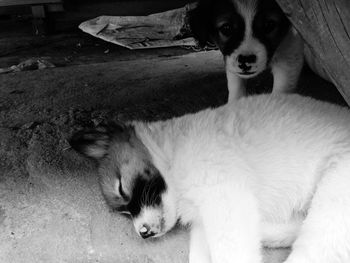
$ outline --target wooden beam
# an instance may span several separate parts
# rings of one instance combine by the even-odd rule
[[[3,6],[8,6],[25,5],[30,5],[47,4],[58,3],[62,3],[62,0],[0,0],[0,7]]]
[[[58,12],[62,12],[64,11],[63,4],[61,3],[58,3],[54,4],[48,4],[46,5],[47,9],[47,12],[51,12],[53,13]]]
[[[46,13],[45,8],[43,5],[35,5],[31,6],[31,9],[33,17],[34,18],[42,19],[46,17]]]
[[[313,54],[323,67],[329,77],[341,93],[350,106],[350,0],[276,0],[290,19],[293,24],[302,36]]]

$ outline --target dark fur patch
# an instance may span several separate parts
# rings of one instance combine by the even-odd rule
[[[239,47],[243,40],[244,39],[245,23],[243,19],[239,14],[235,13],[231,13],[229,23],[231,26],[235,26],[236,28],[232,34],[227,40],[220,37],[220,32],[218,32],[216,37],[217,39],[216,41],[223,55],[229,55],[233,53],[235,49]]]
[[[159,206],[161,203],[161,194],[166,191],[166,184],[162,176],[159,174],[149,179],[147,179],[141,175],[137,177],[132,193],[132,197],[130,202],[127,206],[128,211],[130,212],[132,216],[137,216],[140,212],[143,206]]]
[[[76,151],[88,157],[93,158],[98,158],[93,155],[90,154],[90,149],[95,148],[93,149],[98,149],[101,153],[105,153],[100,155],[103,157],[107,151],[109,145],[110,139],[110,137],[108,133],[104,131],[91,130],[89,131],[84,131],[78,132],[72,136],[72,137],[69,141],[70,146]]]
[[[115,123],[106,126],[99,126],[93,129],[84,130],[76,133],[69,139],[69,143],[72,148],[76,151],[88,157],[95,159],[100,159],[104,157],[107,153],[108,149],[113,138],[116,135],[123,138],[127,136],[132,128],[128,127],[123,124]],[[93,154],[97,152],[99,154]]]
[[[195,38],[196,38],[201,46],[203,46],[208,42],[215,43],[224,55],[232,53],[241,43],[244,37],[245,25],[244,20],[236,10],[234,5],[228,0],[219,0],[215,1],[211,0],[202,0],[195,9],[191,11],[189,16],[190,26]],[[225,16],[225,20],[232,30],[232,35],[225,37],[220,33],[220,29],[217,24],[217,18]]]
[[[198,42],[200,46],[204,47],[207,43],[208,42],[212,42],[209,35],[209,23],[208,23],[204,20],[206,12],[206,11],[203,7],[199,6],[189,12],[189,22],[192,33],[194,37]]]
[[[276,49],[279,45],[288,32],[290,28],[290,23],[286,16],[276,2],[272,0],[260,0],[258,5],[257,12],[254,19],[253,24],[253,35],[266,47],[269,59],[271,59]]]

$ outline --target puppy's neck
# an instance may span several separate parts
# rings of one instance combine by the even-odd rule
[[[235,74],[236,73],[230,72],[226,67],[226,73],[228,89],[229,92],[228,97],[229,95],[228,100],[230,102],[236,100],[246,95],[245,88],[245,81]]]

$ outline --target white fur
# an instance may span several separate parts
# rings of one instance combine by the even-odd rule
[[[294,242],[292,252],[285,263],[350,263],[350,112],[344,108],[295,95],[263,95],[244,98],[219,108],[206,110],[198,113],[167,121],[148,124],[135,123],[136,134],[150,152],[154,163],[164,176],[168,189],[164,195],[162,205],[165,211],[173,216],[181,218],[184,224],[191,223],[190,263],[261,263],[261,243],[272,247],[287,246]]]

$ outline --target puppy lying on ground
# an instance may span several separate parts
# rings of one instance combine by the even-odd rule
[[[137,233],[144,238],[161,236],[173,227],[179,219],[182,224],[191,224],[189,263],[256,263],[261,262],[261,245],[275,247],[292,245],[293,249],[285,263],[350,263],[350,113],[348,109],[296,95],[275,95],[246,97],[216,109],[210,109],[170,120],[150,123],[134,122],[126,126],[118,126],[108,130],[81,132],[72,137],[71,146],[82,153],[97,160],[100,165],[99,173],[102,191],[108,203],[119,211],[131,214]]]
[[[292,28],[290,23],[283,12],[274,0],[200,0],[198,5],[190,14],[190,25],[193,33],[201,45],[205,45],[208,42],[213,42],[218,46],[224,56],[229,93],[229,101],[236,99],[245,94],[245,80],[256,76],[263,71],[267,69],[271,69],[273,76],[273,92],[289,93],[295,89],[303,63],[303,41],[296,31]]]

